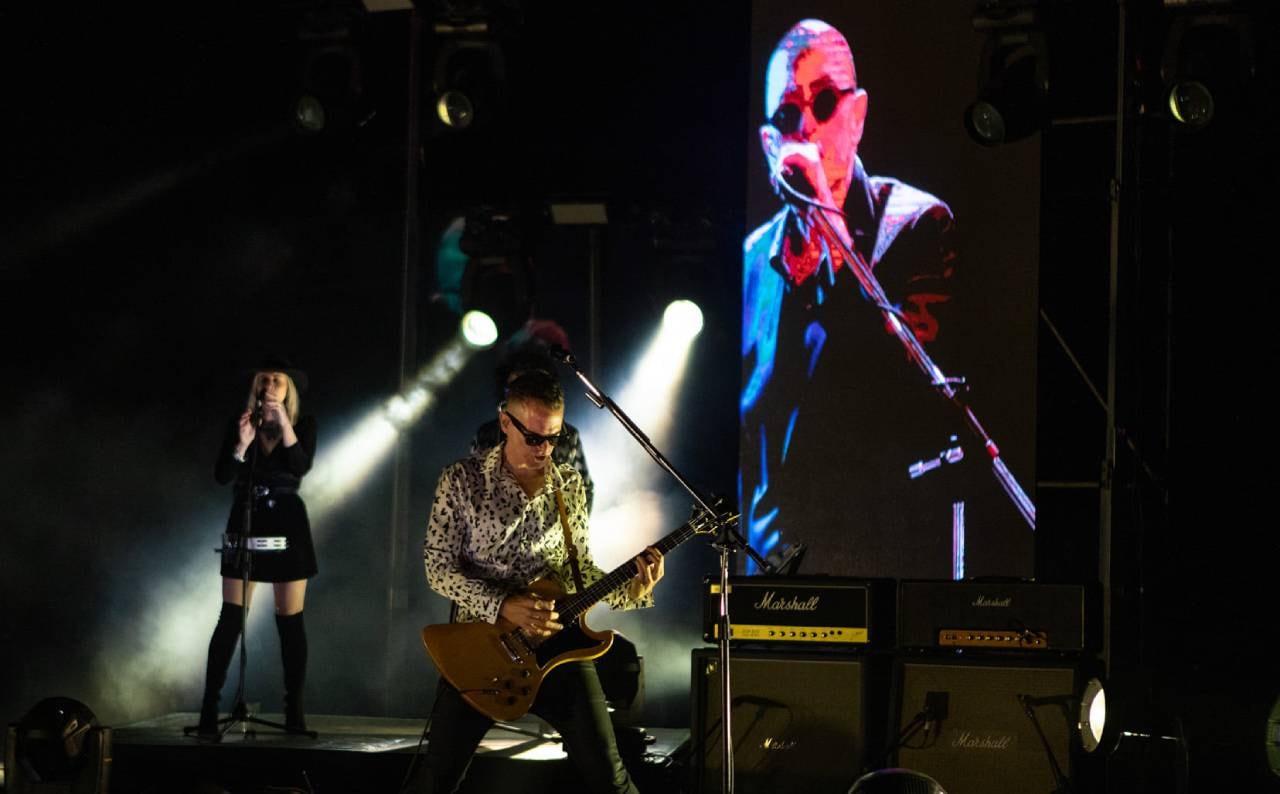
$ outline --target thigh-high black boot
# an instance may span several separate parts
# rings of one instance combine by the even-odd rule
[[[243,616],[243,607],[229,602],[224,602],[210,641],[207,662],[205,688],[201,705],[198,734],[205,737],[218,735],[218,707],[221,690],[241,632]]]
[[[285,695],[284,701],[285,725],[291,730],[306,730],[303,702],[303,696],[307,659],[307,643],[303,613],[299,612],[288,616],[275,615],[280,639],[284,675]]]

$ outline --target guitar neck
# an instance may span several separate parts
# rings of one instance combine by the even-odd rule
[[[576,620],[612,591],[626,583],[637,574],[633,557],[578,594],[573,594],[558,611],[565,622]],[[687,523],[652,545],[664,555],[697,534],[694,524]]]

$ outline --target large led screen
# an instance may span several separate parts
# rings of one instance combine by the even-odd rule
[[[967,131],[964,114],[979,92],[987,32],[975,28],[967,4],[865,2],[756,3],[753,8],[747,211],[748,227],[743,246],[743,295],[740,500],[745,533],[758,554],[772,564],[790,558],[798,572],[864,577],[951,579],[1032,575],[1034,527],[1033,485],[1039,140],[1035,134],[997,146],[980,145]]]

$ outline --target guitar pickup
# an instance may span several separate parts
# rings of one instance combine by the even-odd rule
[[[515,639],[514,634],[501,634],[499,639],[510,660],[514,663],[518,663],[522,660],[519,652],[514,646],[512,640]]]

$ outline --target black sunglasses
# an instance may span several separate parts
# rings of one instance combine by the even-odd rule
[[[507,410],[504,408],[502,412],[508,417],[515,427],[523,436],[525,443],[531,447],[539,447],[545,442],[553,446],[557,445],[564,437],[564,431],[551,435],[544,435],[532,432]]]
[[[841,98],[854,92],[855,88],[838,89],[833,87],[825,87],[812,98],[811,105],[813,116],[819,122],[825,122],[833,116]],[[768,122],[783,134],[791,134],[799,130],[803,115],[803,109],[794,102],[780,104]]]

